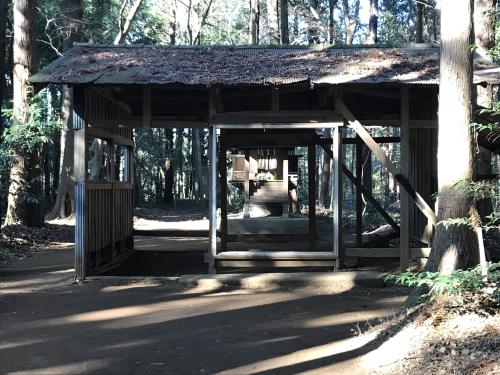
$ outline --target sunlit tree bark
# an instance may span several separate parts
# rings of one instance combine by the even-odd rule
[[[438,201],[438,217],[439,221],[427,266],[428,270],[449,273],[455,269],[475,265],[478,260],[478,244],[473,232],[468,225],[451,223],[450,219],[461,219],[469,217],[473,208],[471,200],[462,190],[455,187],[458,182],[471,180],[473,162],[471,124],[472,76],[472,54],[470,46],[473,41],[472,19],[473,15],[473,0],[443,0],[441,12],[441,42],[439,104],[438,171],[439,194]]]
[[[26,124],[30,121],[30,87],[28,83],[29,77],[36,72],[37,67],[36,52],[36,0],[15,0],[13,4],[14,26],[14,35],[13,56],[14,60],[13,73],[13,120],[21,125]],[[12,148],[13,164],[10,174],[10,183],[8,197],[8,204],[5,221],[5,225],[11,225],[19,220],[24,224],[30,226],[39,226],[43,224],[43,218],[40,205],[40,183],[39,150],[35,147],[28,151],[23,145],[17,144]]]

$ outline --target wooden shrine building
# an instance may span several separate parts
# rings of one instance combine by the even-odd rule
[[[429,247],[410,248],[410,235],[429,243],[436,220],[431,195],[437,190],[436,171],[439,48],[310,48],[128,46],[79,44],[30,79],[33,85],[64,84],[71,85],[73,94],[74,161],[76,204],[76,277],[82,278],[119,262],[133,252],[133,164],[133,128],[209,128],[209,243],[206,260],[212,272],[218,267],[263,262],[293,264],[327,264],[341,268],[345,256],[370,257],[400,257],[401,267],[406,268],[411,257],[427,257]],[[309,172],[315,169],[315,150],[319,145],[332,157],[332,187],[333,231],[329,248],[321,251],[316,250],[315,173],[308,172],[309,216],[294,217],[293,210],[298,160],[307,163]],[[400,235],[400,248],[363,248],[359,241],[352,247],[344,246],[342,238],[342,178],[348,178],[357,189],[357,240],[361,235],[361,194]],[[365,144],[400,184],[400,223],[390,216],[361,182],[359,162],[355,170],[349,170],[343,161],[343,144]],[[230,241],[255,241],[256,237],[263,241],[305,241],[303,251],[226,251]],[[485,59],[475,59],[474,84],[484,86],[498,84],[498,69]],[[245,192],[244,216],[233,221],[227,216],[227,193],[229,183]],[[373,138],[367,129],[374,126],[399,128],[399,135],[392,140]],[[400,142],[400,165],[396,166],[378,144],[384,142]],[[95,138],[105,143],[104,151],[96,159],[103,163],[96,169],[89,160]],[[260,221],[250,216],[252,207],[276,212]],[[229,150],[240,150],[233,153],[232,171],[228,177],[226,162]],[[297,145],[308,149],[307,157],[292,153]],[[319,129],[331,129],[331,136],[323,137]],[[344,130],[349,128],[357,134],[346,138]],[[220,228],[217,223],[217,205],[221,210]]]

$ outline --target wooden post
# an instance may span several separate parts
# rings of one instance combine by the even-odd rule
[[[284,159],[283,162],[283,183],[282,187],[283,189],[283,194],[286,198],[286,202],[284,203],[283,204],[283,212],[282,216],[285,217],[289,217],[288,193],[288,159]]]
[[[409,173],[410,158],[409,141],[409,134],[410,130],[409,125],[409,88],[406,84],[401,87],[401,120],[400,135],[401,139],[400,150],[400,174],[408,181]],[[400,190],[400,266],[401,270],[406,270],[409,266],[409,255],[410,251],[409,246],[409,196],[406,190],[401,187]]]
[[[227,250],[227,182],[227,163],[226,159],[227,155],[227,150],[224,144],[224,140],[223,138],[224,132],[222,129],[220,135],[219,158],[219,163],[220,187],[221,221],[220,231],[221,243],[221,251],[223,252]]]
[[[316,246],[316,170],[316,147],[313,143],[308,146],[308,198],[309,212],[308,216],[309,220],[309,227],[310,247],[311,251],[315,250]]]
[[[244,165],[245,170],[244,191],[244,218],[250,218],[250,181],[249,177],[250,171],[250,157],[249,150],[246,150],[245,153],[245,167]]]
[[[362,244],[363,210],[363,206],[362,193],[361,189],[358,185],[356,188],[356,242],[357,246],[361,246]],[[361,141],[357,135],[356,138],[361,142],[356,142],[355,146],[356,150],[356,177],[358,181],[362,184],[362,171],[363,167],[362,158],[362,145]]]
[[[217,169],[216,165],[217,153],[217,131],[216,126],[211,125],[209,128],[209,198],[209,257],[208,255],[209,273],[216,273],[215,264],[215,259],[217,252],[217,215],[216,208],[217,204],[216,199],[217,187],[216,189],[217,177]]]
[[[143,117],[142,115],[143,123],[143,128],[150,128],[151,126],[151,89],[149,86],[143,88]]]
[[[343,163],[342,150],[342,128],[337,126],[333,130],[332,136],[333,140],[332,147],[333,156],[332,160],[333,166],[333,184],[332,199],[333,221],[333,252],[336,257],[336,265],[335,270],[339,270],[342,265],[343,260],[342,231],[342,212],[343,198],[342,167]]]
[[[75,281],[82,282],[86,276],[87,270],[87,245],[86,240],[87,236],[86,215],[86,192],[87,158],[86,125],[84,118],[85,98],[85,91],[81,88],[77,89],[72,89],[73,93],[73,105],[72,124],[74,131],[74,169],[75,191]]]

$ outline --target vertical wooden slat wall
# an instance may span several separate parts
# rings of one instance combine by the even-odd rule
[[[85,208],[86,213],[85,222],[85,231],[87,262],[88,260],[87,272],[92,274],[111,265],[116,262],[129,250],[133,248],[133,185],[131,181],[122,182],[116,181],[89,181],[87,176]],[[112,120],[128,119],[130,115],[123,109],[93,89],[86,89],[85,111],[87,119]],[[111,135],[117,135],[128,140],[133,140],[133,130],[126,128],[100,128],[104,134],[108,134],[109,138],[104,139],[112,146],[116,144]],[[133,158],[133,148],[128,146],[130,158]],[[129,180],[134,174],[128,171]],[[130,162],[126,164],[130,166],[134,163]]]
[[[434,202],[432,195],[437,192],[437,129],[428,129],[420,128],[420,129],[410,129],[410,182],[432,208]],[[427,219],[414,205],[410,205],[410,227],[412,236],[425,242],[429,240],[430,233],[426,233]]]

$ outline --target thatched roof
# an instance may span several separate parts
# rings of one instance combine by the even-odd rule
[[[439,75],[439,48],[334,48],[312,49],[308,48],[218,47],[127,46],[88,45],[79,44],[31,78],[32,83],[102,84],[123,85],[127,84],[144,85],[178,85],[206,86],[221,85],[225,86],[238,85],[280,85],[301,82],[310,82],[314,84],[330,84],[361,83],[438,84]],[[488,82],[497,83],[500,79],[498,68],[485,60],[476,60],[474,69],[483,73],[475,75],[475,83]]]

